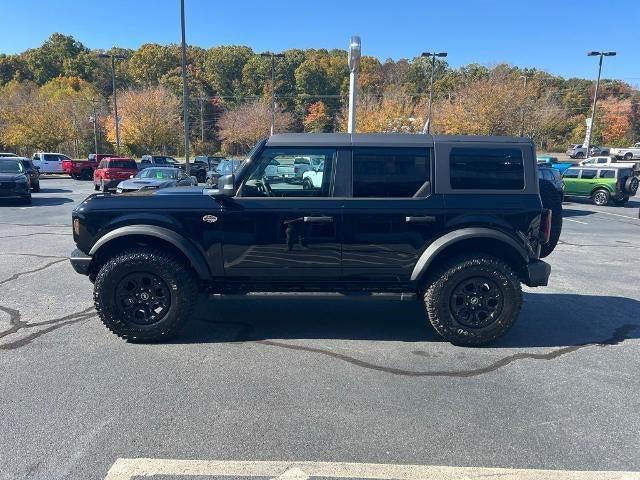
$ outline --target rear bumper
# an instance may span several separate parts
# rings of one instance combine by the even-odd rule
[[[87,275],[89,274],[89,269],[92,261],[92,257],[85,254],[79,249],[75,249],[71,254],[69,258],[71,264],[75,271],[80,274]]]
[[[526,265],[524,284],[530,287],[547,286],[551,270],[551,266],[546,262],[539,260],[534,260]]]

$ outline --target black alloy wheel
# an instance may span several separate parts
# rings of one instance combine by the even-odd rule
[[[165,316],[171,305],[171,297],[169,289],[165,282],[160,277],[148,272],[135,272],[124,277],[118,284],[115,290],[115,303],[118,313],[128,322],[139,325],[149,325],[157,322]]]

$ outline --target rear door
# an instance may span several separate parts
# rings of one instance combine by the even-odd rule
[[[597,169],[593,168],[583,168],[580,177],[577,183],[577,194],[580,195],[590,196],[593,189],[598,183],[597,176]]]
[[[257,159],[247,166],[243,174],[244,179],[236,197],[224,201],[221,214],[223,253],[225,275],[229,277],[249,277],[255,280],[266,280],[274,277],[279,280],[326,277],[336,278],[340,275],[341,257],[340,244],[342,217],[342,201],[333,197],[333,181],[338,152],[336,148],[266,147]],[[292,178],[269,175],[268,167],[280,164],[292,164],[296,156],[317,155],[325,159],[322,184],[317,188],[307,188]]]
[[[423,147],[357,148],[352,149],[351,194],[344,202],[343,227],[343,275],[346,280],[354,280],[363,282],[408,281],[419,257],[442,225],[444,211],[442,197],[432,194],[432,149]]]

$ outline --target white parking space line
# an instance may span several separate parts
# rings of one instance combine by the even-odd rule
[[[573,219],[567,218],[563,218],[563,220],[564,220],[581,224],[585,225],[589,225],[587,224],[589,223],[580,221]]]
[[[169,476],[226,476],[233,477],[307,480],[314,477],[390,480],[460,480],[464,479],[487,480],[498,477],[502,480],[640,480],[640,472],[606,471],[582,471],[457,467],[387,464],[324,462],[258,461],[218,461],[140,458],[138,459],[118,459],[109,471],[104,480],[131,480],[135,477],[156,475]]]
[[[632,219],[634,220],[638,220],[638,218],[631,216],[626,215],[618,214],[608,212],[600,211],[595,212],[597,213],[604,214],[614,216]]]

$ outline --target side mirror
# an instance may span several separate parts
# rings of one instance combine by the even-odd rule
[[[235,176],[232,174],[219,177],[218,182],[218,189],[204,189],[208,194],[216,198],[227,197],[233,197],[236,193],[234,185],[235,185]]]

